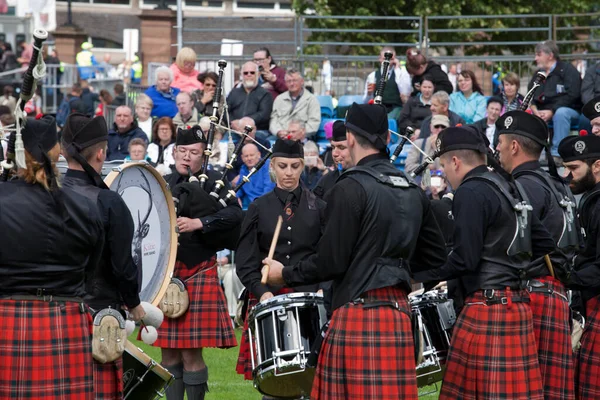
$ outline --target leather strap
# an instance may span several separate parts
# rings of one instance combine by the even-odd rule
[[[67,302],[82,303],[84,302],[82,298],[76,297],[57,296],[49,295],[38,296],[34,295],[10,295],[8,296],[1,296],[0,298],[4,300],[29,301],[34,300],[34,301],[57,302]]]

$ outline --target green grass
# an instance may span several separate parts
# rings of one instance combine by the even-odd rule
[[[263,398],[256,389],[254,389],[252,382],[244,380],[242,376],[236,373],[235,368],[239,351],[239,346],[231,349],[204,349],[204,358],[206,363],[209,368],[209,387],[210,391],[206,396],[206,400],[259,400]],[[157,362],[161,361],[160,349],[155,347],[149,346],[140,341],[136,341],[137,332],[134,332],[128,339],[145,352],[150,357]],[[420,397],[420,399],[430,400],[434,400],[438,398],[438,392]],[[420,393],[435,390],[434,386],[421,389]],[[239,343],[242,330],[237,328],[235,331]]]

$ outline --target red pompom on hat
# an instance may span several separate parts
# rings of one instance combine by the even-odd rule
[[[36,120],[39,120],[44,117],[44,114],[42,113],[38,113],[35,117]]]
[[[579,131],[579,136],[587,136],[588,134],[589,133],[585,130],[583,129]]]

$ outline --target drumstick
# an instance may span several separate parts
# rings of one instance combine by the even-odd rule
[[[278,218],[276,226],[269,251],[268,256],[269,260],[273,258],[280,231],[283,220],[281,214]],[[268,263],[264,269],[262,275],[261,283],[266,285],[270,267]]]
[[[544,255],[544,258],[546,265],[547,266],[552,277],[555,278],[555,275],[551,260],[548,254]]]

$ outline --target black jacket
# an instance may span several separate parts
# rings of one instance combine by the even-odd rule
[[[59,200],[52,196],[40,185],[31,185],[19,179],[0,184],[0,295],[23,294],[35,295],[41,292],[46,295],[77,297],[83,298],[85,291],[85,274],[94,269],[99,261],[104,242],[102,222],[95,203],[68,188],[61,189],[61,195]]]
[[[111,306],[115,308],[124,304],[131,309],[140,304],[139,294],[140,290],[138,279],[140,272],[134,262],[132,255],[132,244],[134,228],[134,224],[131,213],[122,198],[115,192],[94,186],[93,180],[84,172],[68,169],[63,181],[63,186],[71,189],[95,202],[102,218],[105,237],[105,245],[102,253],[102,257],[96,269],[86,277],[86,303],[97,310]]]
[[[557,61],[555,67],[550,73],[543,84],[535,91],[532,103],[540,110],[550,110],[555,113],[558,108],[563,107],[569,107],[579,112],[581,109],[581,78],[579,72],[570,63],[562,61]],[[534,74],[528,85],[528,90],[533,87]]]
[[[422,103],[418,95],[417,96],[411,97],[404,106],[398,119],[398,128],[400,133],[404,133],[405,129],[409,126],[416,130],[421,128],[422,121],[431,115],[430,105],[426,105]]]
[[[420,91],[415,86],[416,84],[420,84],[424,76],[429,76],[432,78],[435,90],[436,92],[441,90],[446,91],[450,95],[453,91],[453,87],[446,73],[441,69],[440,65],[433,61],[429,61],[426,68],[425,72],[421,75],[417,76],[418,75],[413,76],[412,82],[414,91],[413,90],[412,96],[416,96]]]
[[[227,98],[227,102],[230,120],[238,120],[244,117],[251,117],[255,122],[257,130],[269,130],[269,122],[273,105],[273,98],[267,90],[258,86],[248,94],[243,87],[237,87],[232,90]]]

